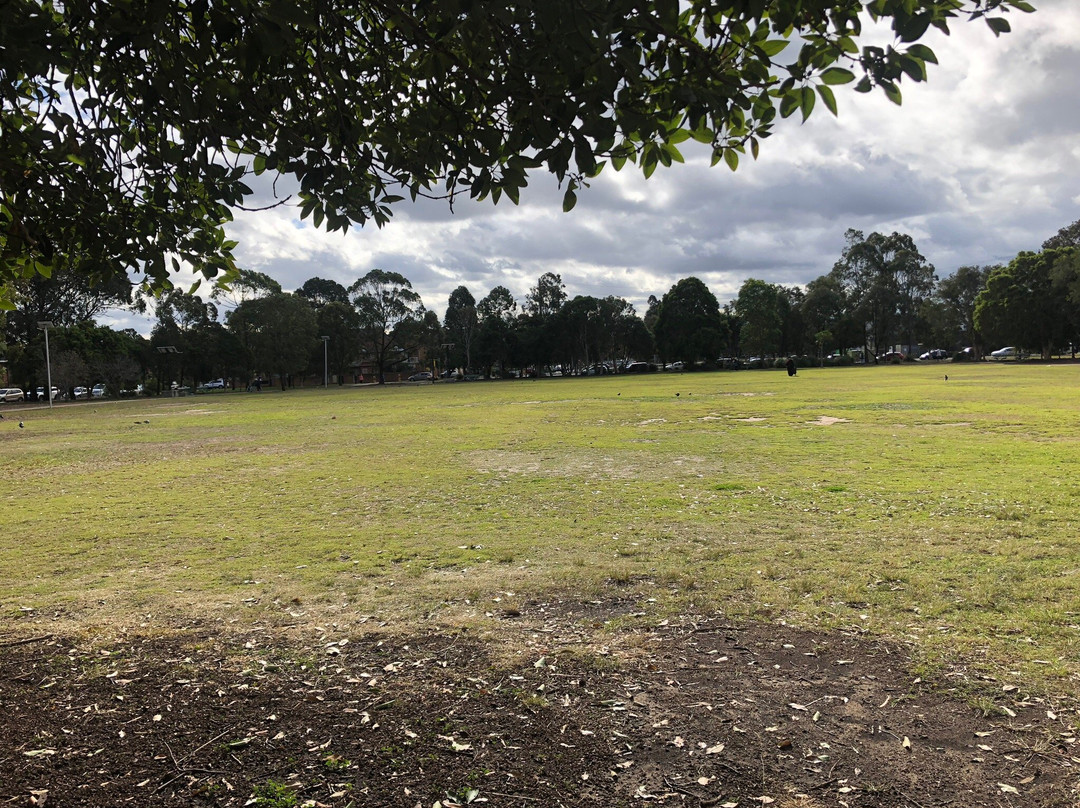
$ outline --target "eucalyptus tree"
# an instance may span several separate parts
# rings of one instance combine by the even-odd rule
[[[758,279],[750,278],[743,283],[733,306],[740,320],[739,344],[742,352],[763,356],[779,356],[784,324],[784,317],[781,308],[781,291],[779,286]]]
[[[362,350],[371,357],[375,365],[379,384],[385,384],[385,372],[388,367],[405,359],[416,346],[419,334],[417,326],[424,316],[424,308],[419,294],[414,291],[410,281],[399,273],[380,269],[373,269],[349,287],[348,291],[358,312]]]
[[[846,245],[841,257],[834,266],[833,273],[844,288],[851,305],[851,314],[862,324],[864,349],[876,355],[902,338],[908,346],[916,344],[917,318],[923,303],[934,291],[936,280],[934,269],[919,252],[910,235],[895,232],[887,236],[876,232],[866,236],[860,231],[849,229],[845,235]]]
[[[350,366],[360,357],[362,332],[360,315],[350,303],[334,300],[315,307],[318,337],[328,337],[325,346],[320,343],[316,348],[312,365],[317,368],[319,377],[324,370],[337,377],[338,384],[342,385],[348,375]]]
[[[1033,252],[1022,252],[1006,266],[995,270],[990,274],[985,287],[977,297],[974,318],[976,328],[990,341],[1023,349],[1037,349],[1043,359],[1049,359],[1055,349],[1060,348],[1075,335],[1073,325],[1076,321],[1076,305],[1069,294],[1070,276],[1078,269],[1080,249],[1067,247]]]
[[[478,356],[483,366],[486,376],[490,376],[493,367],[498,366],[500,375],[506,371],[516,350],[518,305],[512,294],[505,286],[497,285],[477,305],[477,312],[479,320],[479,330],[477,342]]]
[[[314,310],[307,301],[293,294],[277,293],[244,301],[227,315],[227,324],[230,330],[238,336],[251,355],[255,372],[269,371],[278,375],[282,391],[290,384],[292,375],[304,373],[309,364],[312,350],[316,342],[317,323]]]
[[[448,344],[452,343],[453,347],[449,352],[451,356],[451,363],[460,365],[467,369],[472,367],[473,348],[479,329],[479,320],[475,298],[465,286],[459,286],[450,294],[444,319],[444,327]]]
[[[288,177],[294,196],[275,199],[297,205],[301,217],[332,231],[389,221],[394,204],[419,197],[518,200],[531,172],[547,170],[561,183],[565,210],[605,165],[635,164],[645,175],[684,159],[679,146],[690,139],[710,148],[713,162],[736,168],[747,153],[755,158],[780,118],[807,118],[818,104],[837,114],[836,85],[851,84],[859,93],[878,89],[900,104],[902,81],[923,82],[937,55],[920,41],[931,26],[945,33],[956,18],[983,19],[997,35],[1009,30],[1008,13],[1033,10],[1026,0],[858,0],[847,2],[756,0],[718,5],[710,0],[443,0],[439,2],[328,0],[316,4],[258,0],[226,4],[180,0],[132,0],[123,4],[8,0],[0,26],[0,292],[10,302],[13,281],[66,266],[96,278],[134,273],[161,289],[185,266],[210,279],[235,269],[233,241],[224,232],[235,210],[261,205],[273,182],[251,183],[251,176]],[[867,21],[891,26],[891,44],[882,45],[878,28]]]
[[[661,299],[654,331],[656,347],[664,361],[681,360],[692,363],[698,360],[715,361],[726,343],[728,336],[716,297],[701,280],[695,277],[688,277],[677,282]]]
[[[317,309],[332,303],[341,303],[346,304],[350,303],[348,291],[343,285],[333,280],[314,277],[304,282],[295,292],[299,296],[305,298]]]
[[[941,279],[938,284],[936,296],[941,302],[949,316],[948,330],[953,334],[949,343],[950,347],[960,347],[971,346],[981,355],[983,351],[983,340],[975,326],[975,312],[978,295],[983,291],[991,274],[1003,267],[1000,266],[961,266],[951,275]]]

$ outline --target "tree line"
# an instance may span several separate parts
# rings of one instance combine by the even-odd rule
[[[52,373],[61,389],[104,382],[112,390],[194,384],[219,377],[241,383],[267,374],[285,385],[327,373],[343,384],[365,372],[382,384],[391,373],[421,369],[491,378],[524,371],[617,372],[632,360],[714,367],[725,359],[836,356],[842,361],[876,361],[885,351],[911,355],[919,345],[956,352],[969,346],[976,357],[990,346],[1011,344],[1047,357],[1080,344],[1080,220],[1046,241],[1039,252],[1023,252],[1004,266],[965,266],[940,281],[910,235],[847,231],[843,251],[831,270],[800,288],[747,278],[734,299],[722,305],[700,278],[682,278],[660,297],[651,296],[642,315],[623,297],[570,296],[559,274],[544,272],[520,303],[505,286],[497,285],[479,300],[463,285],[449,295],[443,320],[426,307],[408,279],[393,270],[373,269],[349,286],[315,276],[290,293],[265,273],[243,270],[228,288],[217,288],[208,300],[174,288],[154,301],[155,323],[149,337],[96,325],[93,320],[108,308],[123,306],[145,310],[148,301],[117,280],[95,286],[78,272],[26,279],[19,289],[18,306],[5,320],[7,370],[11,382],[30,387],[44,382],[42,321],[52,322]]]

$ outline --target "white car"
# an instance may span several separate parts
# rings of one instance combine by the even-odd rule
[[[89,397],[89,391],[87,387],[82,386],[78,386],[74,388],[74,399],[78,400],[85,399]]]
[[[47,400],[44,387],[38,387],[36,390],[37,399],[41,401]],[[57,387],[53,386],[51,389],[51,396],[52,400],[57,400],[60,394]]]
[[[22,402],[25,398],[23,390],[19,388],[0,388],[0,402]]]
[[[1020,357],[1020,352],[1017,348],[1010,346],[991,352],[991,357],[998,360],[1013,357]]]
[[[92,389],[91,394],[93,398],[103,398],[106,394],[106,389],[104,384],[96,384]]]

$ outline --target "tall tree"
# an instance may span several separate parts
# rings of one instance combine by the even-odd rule
[[[951,275],[940,280],[937,289],[937,296],[943,303],[949,315],[950,322],[947,327],[952,333],[949,345],[954,348],[969,346],[973,347],[979,356],[983,353],[982,339],[975,327],[975,312],[978,295],[983,291],[991,274],[1003,268],[999,266],[962,266]]]
[[[209,379],[209,374],[206,335],[210,324],[217,321],[218,311],[214,304],[205,302],[198,297],[179,290],[173,290],[163,295],[155,307],[156,323],[151,332],[151,345],[155,352],[154,360],[155,374],[159,385],[175,382],[183,387],[189,375],[193,375],[195,381]]]
[[[1060,248],[1037,252],[1022,252],[1005,267],[992,272],[983,291],[976,297],[975,326],[987,339],[1021,348],[1038,349],[1044,359],[1049,359],[1055,349],[1069,339],[1073,318],[1072,305],[1060,274],[1054,272],[1057,263],[1072,263],[1077,248]]]
[[[325,346],[320,345],[316,352],[315,365],[323,370],[324,359],[329,368],[328,372],[337,377],[339,386],[343,384],[351,365],[359,356],[362,333],[360,315],[350,303],[333,300],[315,308],[318,334],[329,338]]]
[[[933,291],[936,280],[933,266],[926,262],[909,235],[895,232],[888,236],[875,232],[865,237],[861,231],[848,230],[845,236],[847,244],[833,271],[839,281],[844,285],[847,296],[852,304],[852,314],[863,323],[865,351],[875,356],[902,338],[908,347],[916,344],[915,334],[917,317],[923,303]]]
[[[251,352],[256,373],[265,370],[278,374],[282,391],[286,388],[292,375],[301,373],[307,368],[317,335],[315,313],[307,301],[292,294],[280,293],[247,300],[227,315],[227,324]]]
[[[553,316],[557,313],[567,300],[567,295],[561,276],[555,273],[548,272],[541,275],[538,279],[536,286],[530,288],[523,307],[525,312],[544,320]]]
[[[750,278],[745,281],[740,288],[734,307],[741,321],[740,336],[740,347],[742,351],[760,356],[775,356],[779,353],[784,322],[784,318],[781,309],[781,296],[779,287],[761,280]]]
[[[727,340],[718,302],[713,294],[701,280],[695,277],[688,277],[677,282],[664,296],[661,301],[654,333],[657,348],[665,362],[673,360],[683,360],[689,364],[701,359],[712,362],[717,359]]]
[[[920,40],[931,25],[945,33],[959,15],[986,20],[996,35],[1009,30],[1005,12],[1032,9],[1026,0],[887,0],[840,2],[765,0],[718,5],[708,0],[509,0],[500,4],[324,1],[316,5],[262,0],[229,5],[175,0],[133,0],[119,12],[113,3],[8,0],[0,29],[0,189],[0,289],[20,277],[66,266],[97,277],[138,272],[160,287],[185,263],[210,279],[235,265],[223,225],[257,192],[247,184],[249,174],[278,173],[295,178],[301,215],[333,231],[357,223],[389,221],[392,205],[408,196],[518,198],[530,171],[546,168],[563,184],[565,210],[607,160],[617,169],[629,160],[649,176],[659,166],[683,160],[677,144],[691,138],[712,147],[713,160],[735,168],[746,151],[755,156],[779,117],[810,116],[818,100],[835,115],[838,106],[831,86],[853,82],[857,92],[878,88],[899,104],[901,80],[923,81],[936,57]],[[864,15],[892,26],[892,45],[883,49],[874,38],[861,45]],[[780,58],[791,41],[800,48]]]
[[[444,322],[447,340],[454,345],[451,362],[462,366],[467,369],[472,368],[472,350],[479,326],[479,321],[475,299],[465,286],[459,286],[449,296]]]
[[[379,384],[385,384],[385,371],[389,365],[405,359],[416,346],[417,330],[415,326],[423,318],[424,310],[419,294],[414,291],[410,282],[400,273],[373,268],[363,277],[350,286],[349,291],[360,317],[362,346],[372,357],[376,365]]]
[[[477,341],[478,353],[487,377],[491,375],[492,368],[498,365],[500,376],[506,371],[516,346],[516,330],[517,304],[511,293],[506,287],[500,285],[493,288],[477,305],[477,311],[480,322],[480,328]]]
[[[332,280],[314,277],[309,279],[296,291],[297,295],[306,299],[317,309],[334,302],[346,304],[350,303],[347,289],[339,283]]]
[[[1042,245],[1043,250],[1067,247],[1080,247],[1080,220],[1078,220],[1060,229],[1055,235],[1048,238]]]
[[[282,288],[279,282],[268,275],[259,271],[244,269],[238,269],[232,279],[225,285],[215,286],[211,294],[211,298],[222,303],[229,309],[233,309],[246,300],[282,293]]]
[[[124,277],[116,276],[96,282],[87,276],[70,270],[62,270],[53,273],[51,277],[36,275],[18,282],[15,287],[15,306],[6,319],[6,337],[13,342],[25,343],[33,340],[39,321],[49,321],[59,328],[88,323],[108,309],[130,307],[139,311],[145,311],[145,302],[133,295],[132,284]]]

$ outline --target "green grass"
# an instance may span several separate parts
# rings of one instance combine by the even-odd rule
[[[911,642],[928,668],[960,662],[993,672],[1016,671],[1031,680],[1074,693],[1080,628],[1080,543],[1075,510],[1080,483],[1080,365],[997,364],[805,370],[792,380],[782,372],[738,372],[218,395],[155,401],[97,402],[22,412],[23,431],[9,417],[0,423],[4,564],[0,566],[0,621],[14,631],[29,609],[85,625],[181,625],[190,618],[275,622],[367,616],[407,627],[418,619],[483,622],[506,606],[552,596],[637,599],[649,622],[691,611],[860,631]]]

